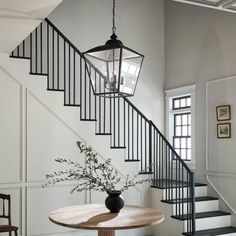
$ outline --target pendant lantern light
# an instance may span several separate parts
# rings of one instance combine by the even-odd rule
[[[115,0],[113,0],[113,15],[112,22],[113,20],[112,34],[109,40],[104,45],[93,48],[83,53],[85,59],[86,67],[88,73],[93,87],[94,94],[97,95],[109,97],[122,97],[133,96],[135,91],[141,68],[144,57],[143,55],[123,45],[121,41],[117,39],[115,21]],[[89,69],[92,65],[93,70]]]

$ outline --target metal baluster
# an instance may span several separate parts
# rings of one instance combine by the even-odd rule
[[[168,200],[170,200],[170,185],[169,170],[169,148],[166,142],[166,174],[167,182],[168,194],[168,198],[167,196]]]
[[[184,200],[183,202],[184,198],[184,184],[186,185],[186,183],[184,183],[184,175],[183,170],[183,164],[181,167],[182,172],[181,170],[182,176],[181,180],[182,182],[182,215],[184,215]]]
[[[49,26],[47,23],[47,89],[49,89],[49,76],[50,78],[49,69]]]
[[[161,178],[162,182],[162,187],[164,187],[164,150],[163,152],[164,149],[163,144],[164,146],[163,138],[161,138],[161,152],[162,162],[161,160],[162,164],[161,170],[162,174]]]
[[[161,139],[159,132],[158,134],[158,148],[159,146],[158,154],[159,168],[158,175],[160,176],[158,178],[159,182],[158,182],[160,186],[161,176],[161,142],[160,137]]]
[[[74,86],[73,89],[74,87],[73,94],[73,103],[74,105],[77,104],[76,101],[76,84],[75,79],[76,75],[75,77],[76,73],[75,63],[76,65],[75,60],[75,50],[73,50],[73,82]]]
[[[180,162],[178,159],[178,186],[179,192],[178,193],[179,197],[178,195],[179,199],[179,203],[178,206],[179,204],[178,212],[180,217],[181,215],[181,188],[180,173]]]
[[[43,53],[41,52],[43,52],[42,37],[42,23],[41,21],[40,28],[40,56],[41,62],[40,60],[41,66],[41,74],[43,74]]]
[[[109,101],[110,109],[110,135],[112,132],[112,102],[110,97]]]
[[[191,214],[192,214],[191,220],[192,224],[192,229],[191,231],[193,236],[195,233],[195,226],[196,228],[195,223],[195,183],[194,174],[192,171],[190,174],[191,186],[190,184],[191,188],[191,200],[192,210]]]
[[[167,170],[168,166],[167,165],[167,145],[165,142],[165,146],[164,144],[165,148],[164,147],[165,152],[165,164],[164,162],[165,166],[165,173],[166,185],[167,191],[168,189],[167,199],[168,201],[168,196],[169,192],[168,185]]]
[[[82,91],[82,85],[83,87],[82,78],[82,57],[80,57],[80,102],[81,106],[80,111],[80,119],[83,119],[82,112],[83,106]]]
[[[124,124],[123,128],[124,126],[124,132],[123,130],[124,134],[124,146],[126,146],[126,103],[124,99],[123,100],[124,114]]]
[[[23,42],[23,58],[25,58],[25,39]]]
[[[36,28],[35,33],[35,71],[36,75],[38,72],[38,39],[37,32],[38,28]]]
[[[154,141],[153,139],[154,145],[154,151],[153,149],[154,155],[154,160],[155,160],[153,164],[154,164],[153,167],[153,172],[154,180],[158,179],[157,178],[157,170],[158,166],[157,157],[157,142],[156,138],[157,140],[157,134],[155,129],[153,132]]]
[[[137,117],[137,122],[136,126],[137,124],[137,130],[136,128],[137,135],[136,133],[137,138],[136,140],[137,142],[137,146],[136,148],[137,152],[136,150],[137,154],[137,159],[140,159],[142,163],[142,155],[139,155],[139,115],[136,111]],[[141,171],[143,171],[142,168]]]
[[[59,68],[60,70],[59,60],[60,56],[59,43],[59,35],[57,32],[57,89],[60,90],[60,79],[59,81],[60,77],[60,71]]]
[[[131,118],[132,116],[131,120],[132,118],[132,137],[131,135],[132,139],[132,160],[134,160],[134,111],[132,107]]]
[[[68,49],[68,54],[69,52],[68,59],[68,74],[69,72],[68,78],[69,76],[68,81],[68,89],[69,87],[68,91],[69,93],[68,104],[71,105],[71,48],[69,44]],[[85,71],[85,76],[86,74],[86,69]]]
[[[153,135],[154,133],[152,129],[153,125],[152,121],[149,121],[149,142],[151,145],[149,147],[149,171],[151,174],[152,170],[153,166],[152,168],[153,160],[152,156],[153,154],[152,149],[154,145],[153,144]]]
[[[141,158],[142,156],[143,157],[143,145],[142,146],[143,142],[143,118],[141,118],[141,131],[140,129],[141,137],[141,145],[140,150],[141,148]],[[143,158],[142,159],[141,164],[141,171],[143,168]]]
[[[86,121],[87,117],[87,80],[86,71],[86,67],[84,70],[84,87],[85,85],[84,92],[85,90],[84,95],[84,111],[85,117],[84,117]]]
[[[88,82],[89,86],[88,84],[89,88],[89,120],[91,120],[91,98],[92,94],[91,96],[92,89],[92,85],[89,83]],[[89,66],[90,73],[91,75],[91,66]]]
[[[115,101],[116,103],[115,99],[115,95],[114,94],[113,103],[113,143],[114,141],[113,145],[115,148],[116,144],[116,138],[115,140],[116,136],[116,106]]]
[[[128,125],[128,160],[130,160],[130,105],[128,105],[128,123],[127,121]]]
[[[97,96],[94,95],[94,99],[95,109],[95,120],[97,120]],[[96,73],[94,70],[95,75],[96,77]],[[96,82],[96,79],[95,80]],[[96,123],[97,125],[97,122]]]
[[[120,147],[120,97],[118,97],[117,101],[118,99],[118,110],[117,115],[118,123],[117,121],[118,131],[118,147]]]
[[[64,95],[64,104],[66,104],[66,42],[64,39],[64,92],[65,90]]]
[[[173,175],[174,163],[173,165],[174,157],[174,153],[175,152],[171,151],[171,200],[173,200],[174,199],[173,194],[173,177],[174,173]]]
[[[31,57],[30,64],[30,73],[32,73],[32,32],[30,35],[30,59]]]
[[[147,123],[145,120],[145,169],[147,169],[147,160],[146,162],[147,158]]]
[[[178,167],[177,158],[175,162],[176,166],[176,176],[175,180],[176,178],[175,183],[175,190],[176,188],[175,193],[176,197],[175,195],[176,201],[176,210],[175,214],[177,218],[178,214],[178,187],[177,183],[178,177]]]
[[[18,54],[20,54],[19,50],[19,46],[17,46],[17,57],[21,56]]]
[[[104,97],[103,111],[104,115],[103,126],[103,132],[105,135],[106,131],[106,98]]]
[[[101,96],[99,96],[99,122],[98,120],[99,124],[99,133],[101,133]],[[101,78],[99,74],[99,92],[101,89]]]
[[[55,58],[54,51],[54,29],[52,29],[52,89],[55,90],[55,76],[54,71],[55,73],[54,68],[55,70],[54,63],[54,56]]]

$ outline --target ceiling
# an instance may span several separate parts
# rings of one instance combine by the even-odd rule
[[[186,3],[196,5],[205,7],[212,8],[225,11],[232,12],[236,13],[236,0],[172,0],[174,1]]]
[[[59,5],[62,0],[0,0],[0,53],[9,53],[24,39],[30,34],[37,25],[39,25],[42,20],[46,17]]]

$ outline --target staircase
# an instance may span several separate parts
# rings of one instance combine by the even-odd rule
[[[219,210],[219,199],[215,197],[211,197],[207,195],[207,184],[195,183],[195,228],[196,230],[194,235],[199,236],[206,236],[225,235],[230,236],[236,235],[236,228],[231,226],[231,214]],[[192,235],[191,233],[187,233],[187,227],[186,223],[188,208],[187,204],[189,200],[184,194],[184,198],[180,199],[178,191],[176,195],[176,192],[173,185],[172,193],[173,195],[173,200],[161,200],[163,209],[170,208],[167,212],[172,212],[171,218],[175,219],[183,223],[183,235]],[[166,191],[166,186],[168,181],[165,180],[163,186],[151,186],[156,189],[154,190],[154,196],[159,196],[160,199],[165,199]],[[180,201],[183,202],[182,209],[178,209],[179,205],[178,204]],[[182,213],[180,215],[176,215],[176,212],[180,212]],[[176,183],[177,185],[180,183]]]
[[[152,187],[157,189],[162,192],[162,203],[167,204],[173,207],[172,216],[174,219],[182,221],[184,225],[183,230],[183,235],[236,235],[236,228],[230,227],[231,224],[230,213],[223,212],[219,211],[218,199],[207,196],[207,185],[195,183],[194,178],[194,174],[176,152],[172,146],[151,120],[149,120],[126,98],[107,98],[94,95],[88,74],[93,73],[99,77],[99,72],[89,63],[87,72],[82,53],[58,30],[54,24],[46,19],[11,53],[10,57],[30,60],[30,74],[35,75],[47,76],[47,90],[64,93],[64,106],[80,107],[80,120],[86,121],[96,122],[95,131],[95,135],[108,135],[110,138],[110,147],[113,149],[125,149],[126,153],[125,162],[140,162],[140,174],[153,174],[153,180]]]

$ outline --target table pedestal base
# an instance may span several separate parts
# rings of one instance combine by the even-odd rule
[[[98,236],[115,236],[115,230],[98,230]]]

